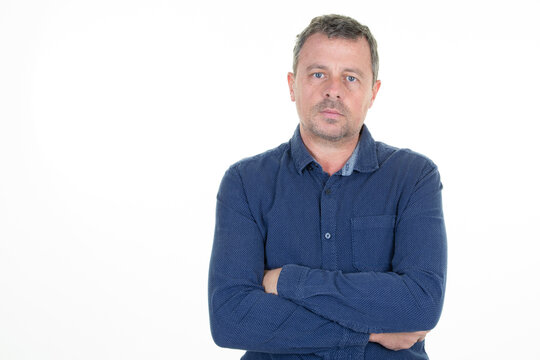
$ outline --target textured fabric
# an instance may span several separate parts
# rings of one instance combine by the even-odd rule
[[[437,168],[431,160],[408,149],[399,149],[374,141],[364,124],[356,151],[351,158],[353,173],[339,171],[331,176],[325,173],[308,152],[303,143],[298,128],[290,141],[264,153],[238,162],[230,167],[224,175],[217,197],[215,234],[209,273],[209,306],[212,335],[218,346],[248,350],[242,358],[246,360],[265,359],[283,360],[300,359],[428,359],[422,341],[407,350],[393,351],[368,341],[370,333],[419,331],[433,329],[439,319],[443,302],[446,278],[446,239],[441,200],[442,187]],[[277,286],[278,296],[265,293],[262,284],[264,269],[282,268]]]

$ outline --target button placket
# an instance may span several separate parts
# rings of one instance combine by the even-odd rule
[[[336,198],[333,194],[334,185],[338,178],[333,176],[328,179],[321,193],[321,231],[322,243],[323,267],[330,270],[337,270],[337,250],[335,241],[336,219],[337,203]]]

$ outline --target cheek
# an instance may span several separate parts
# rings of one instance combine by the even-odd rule
[[[299,110],[301,110],[305,111],[308,106],[306,105],[310,103],[309,102],[306,98],[306,97],[305,93],[301,92],[296,92],[295,94],[296,100],[296,104]]]
[[[359,99],[358,103],[361,110],[366,111],[371,105],[371,92],[367,92],[369,93],[365,93],[365,95],[360,99]]]

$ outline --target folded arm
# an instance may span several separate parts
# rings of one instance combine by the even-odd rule
[[[364,345],[368,342],[369,334],[355,331],[317,314],[285,298],[266,293],[262,285],[264,273],[264,240],[250,213],[240,177],[232,167],[224,176],[218,195],[215,234],[209,273],[209,307],[212,336],[219,346],[271,353],[312,353],[337,348],[355,345]]]
[[[446,239],[441,200],[441,185],[438,170],[434,168],[418,182],[405,208],[398,217],[395,233],[395,246],[391,272],[365,272],[347,273],[310,268],[293,264],[285,265],[280,272],[276,290],[280,297],[290,300],[324,317],[356,331],[371,333],[400,332],[412,332],[432,329],[439,319],[443,303],[446,274]]]
[[[423,341],[430,330],[426,331],[407,332],[393,333],[371,333],[369,337],[369,342],[378,343],[388,349],[396,351],[399,350],[407,349],[414,345],[416,342]],[[265,274],[263,280],[263,285],[265,292],[276,295],[278,295],[277,290],[277,284],[282,267],[277,269],[265,270]]]

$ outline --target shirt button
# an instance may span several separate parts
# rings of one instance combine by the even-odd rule
[[[331,234],[327,232],[324,236],[327,240],[331,238]]]
[[[325,191],[326,195],[330,195],[332,191],[330,190],[332,189],[326,189]]]

